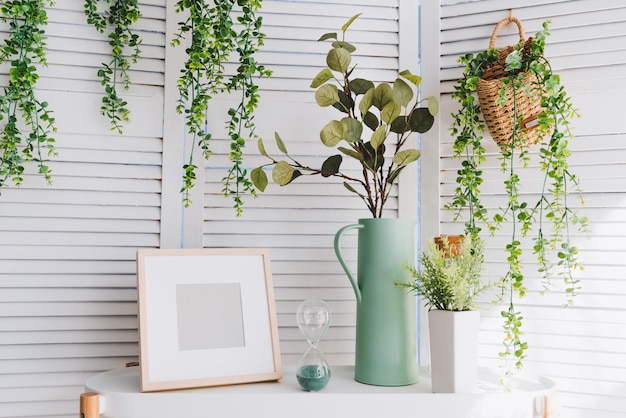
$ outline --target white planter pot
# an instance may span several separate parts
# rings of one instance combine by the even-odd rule
[[[478,346],[478,340],[480,324],[480,313],[476,311],[467,311],[459,312],[432,310],[428,312],[431,360],[432,388],[433,393],[471,393],[476,390],[477,380]]]

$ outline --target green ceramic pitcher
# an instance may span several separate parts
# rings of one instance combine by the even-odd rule
[[[417,303],[415,295],[395,286],[395,282],[405,282],[412,279],[404,265],[415,265],[415,233],[416,221],[401,219],[385,219],[369,218],[359,220],[359,223],[345,226],[336,233],[334,243],[335,252],[353,287],[357,303],[357,316],[355,362],[355,380],[367,384],[382,386],[400,386],[415,383],[418,379],[417,346]],[[358,230],[358,243],[357,278],[353,274],[342,254],[340,242],[344,233],[354,229]]]

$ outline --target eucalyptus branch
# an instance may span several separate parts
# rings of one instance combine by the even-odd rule
[[[16,187],[22,184],[25,164],[32,161],[37,164],[38,172],[43,175],[47,183],[51,182],[51,172],[47,164],[49,157],[56,156],[55,140],[49,135],[56,130],[52,111],[48,109],[48,103],[37,99],[34,90],[39,77],[36,64],[46,66],[46,36],[42,27],[47,25],[48,18],[45,8],[53,5],[54,1],[44,0],[7,0],[0,7],[0,22],[9,23],[9,34],[0,47],[0,64],[10,62],[8,85],[2,87],[0,98],[0,120],[4,120],[4,125],[0,134],[0,191],[10,179]],[[21,119],[24,124],[24,132],[22,126]]]
[[[370,80],[352,77],[358,65],[351,65],[352,53],[357,49],[345,40],[346,30],[359,15],[355,15],[343,26],[341,39],[336,33],[325,33],[317,41],[332,40],[332,47],[327,54],[326,63],[328,67],[319,72],[312,82],[311,87],[316,89],[315,98],[320,107],[333,107],[343,114],[340,120],[332,120],[321,129],[320,141],[327,147],[336,147],[340,153],[327,158],[315,172],[323,177],[338,177],[344,179],[344,188],[362,198],[373,217],[382,217],[384,206],[388,199],[392,185],[406,166],[418,160],[420,154],[417,149],[401,149],[410,134],[427,132],[433,125],[439,107],[435,98],[428,98],[428,107],[419,107],[417,94],[421,78],[406,71],[401,72],[393,84],[381,83],[377,86]],[[259,152],[272,160],[272,180],[283,187],[302,175],[302,167],[284,160],[278,161],[268,156],[262,141],[259,141]],[[354,159],[361,167],[362,178],[357,179],[344,175],[340,170],[344,156]],[[262,191],[267,187],[268,180],[264,170],[265,165],[252,170],[251,178],[257,188]],[[398,134],[392,158],[385,158],[386,142],[390,134]],[[276,139],[279,150],[288,156],[284,143],[277,133]],[[343,140],[349,146],[341,146]],[[371,131],[368,136],[365,127]]]
[[[111,61],[103,64],[98,73],[106,94],[102,97],[101,114],[109,118],[112,130],[123,133],[122,122],[129,122],[129,114],[128,103],[119,95],[118,84],[125,90],[129,90],[131,83],[129,72],[131,68],[131,63],[137,63],[141,53],[140,46],[142,42],[138,34],[132,31],[131,27],[142,15],[139,8],[138,0],[85,0],[84,7],[84,12],[87,18],[87,22],[95,27],[98,32],[104,33],[108,30],[109,44],[111,48]],[[109,9],[103,10],[98,6],[105,2]],[[126,54],[130,49],[130,55]]]

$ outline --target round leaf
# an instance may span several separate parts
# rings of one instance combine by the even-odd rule
[[[330,176],[338,173],[342,160],[342,155],[333,155],[325,160],[321,167],[322,173],[320,174],[324,177],[330,177]]]
[[[365,115],[369,110],[373,104],[375,89],[371,88],[367,91],[366,91],[359,104],[359,109],[362,115]]]
[[[361,95],[367,93],[371,89],[375,88],[374,83],[368,80],[360,78],[356,78],[350,82],[350,90],[357,95]]]
[[[284,161],[279,161],[275,166],[272,172],[272,178],[275,183],[283,186],[291,182],[293,177],[294,171],[294,167],[290,166],[288,162]]]
[[[427,98],[428,105],[428,109],[431,115],[436,116],[439,110],[439,106],[438,101],[435,97],[431,96]]]
[[[389,124],[393,121],[400,115],[401,111],[401,105],[394,101],[389,101],[383,108],[381,112],[381,118],[385,123]]]
[[[343,126],[341,122],[334,120],[332,120],[321,130],[320,134],[320,138],[323,144],[329,147],[333,147],[337,145],[341,141],[343,137]]]
[[[434,123],[434,117],[427,108],[417,108],[411,114],[409,123],[411,131],[415,132],[424,133],[430,129]]]
[[[409,103],[413,98],[414,93],[411,87],[405,82],[401,79],[397,78],[394,83],[393,90],[392,89],[393,96],[393,100],[398,103],[404,107],[407,107]]]
[[[355,52],[357,48],[353,45],[347,42],[343,41],[336,41],[331,44],[335,48],[342,48],[346,50],[351,53]]]
[[[413,162],[418,160],[420,156],[420,151],[413,149],[409,149],[407,150],[399,151],[393,158],[393,162],[400,167],[405,166]]]
[[[347,72],[351,61],[351,56],[349,51],[345,49],[341,48],[333,48],[328,52],[326,62],[328,66],[331,70],[343,73]]]
[[[390,128],[391,132],[397,133],[400,134],[404,133],[407,129],[407,117],[403,115],[396,118],[395,118],[391,124]]]
[[[348,142],[352,142],[361,140],[363,128],[362,124],[357,119],[346,117],[341,120],[343,133],[341,138]]]
[[[327,81],[333,78],[333,74],[332,73],[328,68],[324,68],[323,70],[319,72],[313,80],[310,86],[312,88],[316,88],[322,85]]]
[[[349,113],[349,109],[353,108],[352,107],[352,99],[342,91],[338,89],[338,93],[339,101],[333,104],[332,106],[340,111],[344,113]]]
[[[367,112],[367,113],[363,115],[363,121],[367,127],[374,131],[378,128],[379,124],[379,121],[377,117],[371,112]]]
[[[315,98],[317,103],[320,107],[327,107],[339,102],[338,90],[336,86],[331,84],[324,84],[317,90],[315,94]]]
[[[268,184],[268,179],[266,174],[262,167],[258,167],[253,169],[250,174],[250,178],[253,184],[256,188],[262,192],[264,192]]]
[[[378,149],[379,146],[384,143],[384,142],[386,138],[386,125],[382,125],[373,133],[370,142],[371,146],[375,149]]]
[[[419,76],[412,74],[409,70],[405,70],[399,73],[399,74],[406,79],[412,83],[417,87],[420,85],[422,78]]]
[[[372,104],[381,111],[385,105],[389,102],[393,100],[393,96],[391,87],[387,84],[380,84],[375,88],[374,93],[372,100]]]

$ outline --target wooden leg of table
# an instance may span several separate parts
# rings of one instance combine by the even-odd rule
[[[95,392],[88,392],[80,395],[80,418],[97,418],[100,416],[99,409],[99,394]]]

